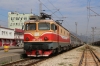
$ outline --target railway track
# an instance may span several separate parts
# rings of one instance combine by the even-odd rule
[[[82,55],[78,66],[100,66],[100,58],[96,55],[91,47],[87,45],[87,47],[86,45],[84,51],[83,49],[83,54]]]
[[[42,61],[47,59],[47,58],[35,59],[28,58],[18,61],[7,64],[1,66],[30,66]]]

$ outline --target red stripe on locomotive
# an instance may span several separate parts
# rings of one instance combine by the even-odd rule
[[[34,38],[36,37],[29,33],[25,34],[24,35],[24,39],[25,41],[28,37],[29,41],[34,41],[34,39],[36,39],[38,40],[39,39],[42,39],[39,41],[44,41],[44,38],[47,37],[48,39],[48,41],[53,41],[66,42],[70,42],[70,38],[69,37],[65,38],[63,38],[59,35],[58,35],[55,33],[45,32],[47,33],[45,33],[40,36],[39,37],[38,39],[37,38]]]

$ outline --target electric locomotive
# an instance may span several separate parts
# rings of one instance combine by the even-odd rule
[[[58,53],[64,50],[66,50],[73,47],[71,46],[71,42],[70,38],[71,40],[70,33],[70,32],[62,26],[61,25],[59,22],[55,22],[55,21],[51,19],[51,15],[45,14],[46,13],[41,13],[41,16],[35,16],[37,15],[30,16],[30,20],[29,20],[25,22],[24,23],[24,27],[23,25],[24,31],[24,48],[25,52],[27,55],[28,56],[37,57],[44,56],[48,56],[54,53]]]

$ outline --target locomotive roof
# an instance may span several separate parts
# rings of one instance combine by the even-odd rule
[[[33,20],[29,20],[24,22],[27,22],[25,23],[34,22],[54,22],[54,20],[37,20],[39,21]]]

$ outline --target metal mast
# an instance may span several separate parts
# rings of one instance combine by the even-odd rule
[[[75,22],[76,28],[76,35],[77,33],[77,22]]]
[[[40,13],[42,13],[42,3],[40,1],[39,7]],[[41,15],[42,14],[40,14],[40,15]]]
[[[94,29],[96,29],[96,27],[90,27],[92,28],[93,36],[92,34],[93,38],[93,43],[94,41]]]

